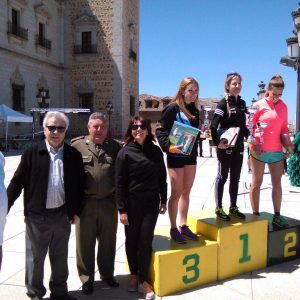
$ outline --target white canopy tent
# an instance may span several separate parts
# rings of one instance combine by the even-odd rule
[[[6,105],[4,104],[0,104],[0,119],[1,121],[6,123],[6,132],[5,136],[6,142],[6,148],[7,148],[8,128],[8,123],[11,122],[23,122],[32,123],[33,119],[32,117],[18,112],[10,108]]]

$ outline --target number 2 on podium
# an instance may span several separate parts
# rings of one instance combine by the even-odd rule
[[[290,251],[289,252],[290,248],[291,248],[295,247],[297,242],[297,236],[295,232],[288,232],[285,236],[285,242],[287,242],[284,247],[284,255],[285,259],[287,257],[295,256],[296,254],[296,250]]]

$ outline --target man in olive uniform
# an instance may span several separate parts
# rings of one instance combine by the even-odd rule
[[[114,277],[114,265],[116,246],[116,236],[118,220],[115,197],[115,160],[121,145],[113,139],[107,138],[108,128],[108,121],[105,115],[98,112],[96,112],[90,115],[87,127],[89,135],[76,138],[72,140],[72,146],[78,150],[82,155],[85,171],[85,200],[86,204],[82,213],[79,224],[76,225],[76,245],[77,267],[80,278],[83,284],[82,288],[83,294],[91,294],[93,290],[95,267],[95,245],[97,240],[98,244],[97,259],[97,263],[101,279],[106,282],[109,286],[118,287],[119,283]]]

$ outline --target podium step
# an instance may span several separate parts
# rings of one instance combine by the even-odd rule
[[[295,219],[286,217],[289,226],[287,228],[281,229],[273,226],[272,224],[273,214],[263,212],[259,214],[266,219],[267,219],[269,224],[268,241],[268,249],[267,262],[268,266],[292,260],[300,257],[300,221]]]
[[[218,279],[220,280],[247,272],[266,267],[267,261],[268,222],[267,220],[262,217],[258,217],[251,214],[246,214],[246,219],[243,220],[232,217],[230,221],[222,221],[216,218],[214,211],[201,211],[199,212],[191,212],[188,217],[188,223],[191,229],[200,234],[210,239],[217,241],[218,245]]]
[[[158,296],[164,296],[176,292],[181,291],[203,284],[217,280],[217,242],[208,239],[200,234],[198,241],[189,241],[185,244],[180,245],[170,240],[169,231],[169,227],[160,227],[155,230],[155,234],[153,242],[153,249],[150,273],[151,282],[154,288],[155,292]]]

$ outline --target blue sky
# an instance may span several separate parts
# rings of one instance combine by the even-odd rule
[[[139,88],[140,94],[145,93],[161,96],[174,96],[182,79],[187,76],[195,77],[200,85],[200,98],[221,97],[224,92],[224,79],[227,73],[234,71],[239,72],[243,78],[243,87],[241,95],[249,105],[252,98],[257,98],[258,85],[262,79],[266,84],[274,74],[278,73],[282,75],[286,84],[283,97],[289,108],[289,120],[295,120],[296,102],[297,72],[292,68],[283,66],[279,63],[281,57],[287,55],[287,48],[286,39],[292,35],[293,23],[291,12],[297,8],[299,1],[293,0],[173,0],[140,0],[140,66],[139,73],[140,77]]]

